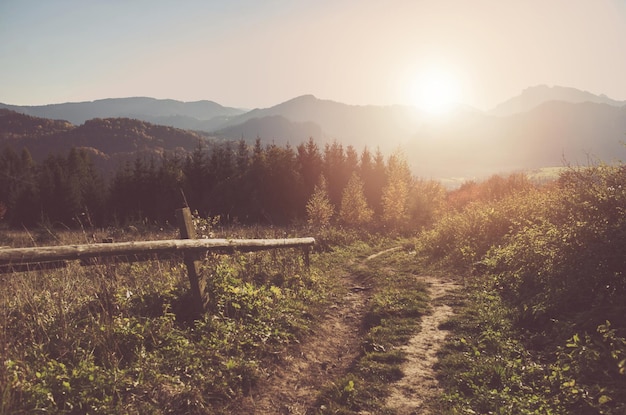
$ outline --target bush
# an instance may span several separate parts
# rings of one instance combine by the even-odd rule
[[[626,240],[626,166],[600,166],[567,170],[553,186],[519,192],[505,197],[471,202],[463,209],[449,214],[418,239],[417,247],[423,259],[443,264],[467,274],[479,265],[487,281],[480,289],[498,297],[502,307],[508,310],[511,325],[508,331],[494,330],[483,320],[476,322],[476,338],[493,340],[498,347],[493,350],[481,348],[481,340],[461,342],[458,346],[465,355],[475,353],[475,358],[451,357],[452,361],[463,362],[458,371],[461,383],[451,382],[450,403],[464,398],[472,401],[472,408],[482,413],[495,409],[504,392],[525,395],[529,402],[547,402],[553,398],[555,413],[623,413],[626,403],[626,320],[626,258],[623,253]],[[539,365],[545,373],[538,383],[545,390],[541,392],[517,391],[502,380],[524,377],[533,365]],[[512,357],[495,377],[483,371],[498,367],[498,363],[490,360],[507,353],[505,345],[511,340],[534,364],[510,365]],[[482,379],[495,379],[492,393],[485,389]],[[542,411],[541,406],[534,406],[534,411]]]

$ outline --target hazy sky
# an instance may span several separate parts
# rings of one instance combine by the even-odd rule
[[[192,101],[207,99],[229,106],[250,108],[271,106],[303,94],[353,104],[411,104],[411,89],[424,71],[445,73],[459,84],[461,102],[486,110],[536,84],[569,86],[626,101],[626,0],[308,0],[225,0],[221,1],[193,0],[167,1],[151,0],[0,0],[0,103],[32,105],[133,96],[145,96]]]

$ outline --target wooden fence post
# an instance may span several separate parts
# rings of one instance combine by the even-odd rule
[[[306,246],[304,247],[303,248],[304,262],[305,268],[308,272],[310,269],[310,246]]]
[[[200,315],[205,312],[208,304],[208,298],[205,291],[205,286],[200,277],[199,267],[200,263],[196,260],[196,255],[192,253],[184,253],[184,261],[187,268],[192,297],[194,312]],[[180,236],[181,239],[196,239],[196,233],[189,207],[176,209],[176,217],[179,224]]]

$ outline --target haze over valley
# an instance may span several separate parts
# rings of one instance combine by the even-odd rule
[[[35,117],[69,121],[76,129],[73,138],[31,142],[39,154],[46,148],[59,152],[79,142],[113,158],[103,143],[97,145],[84,134],[86,122],[95,119],[124,118],[193,132],[204,139],[240,140],[296,146],[312,137],[321,146],[336,141],[344,146],[381,151],[387,156],[400,147],[416,176],[457,182],[512,171],[622,159],[626,94],[626,4],[619,0],[527,2],[507,3],[491,0],[445,2],[394,0],[390,3],[351,0],[314,2],[194,1],[182,3],[146,2],[87,4],[74,0],[49,3],[9,0],[0,4],[0,36],[11,41],[0,43],[0,102],[2,107]],[[145,125],[123,135],[133,136],[132,146],[153,152],[187,146],[147,139],[155,128]],[[88,127],[93,133],[99,122],[92,122]],[[118,129],[133,123],[117,122]]]
[[[66,151],[75,146],[92,148],[93,157],[113,160],[129,160],[134,152],[193,151],[199,140],[237,141],[242,139],[251,145],[258,137],[263,143],[295,146],[312,138],[322,146],[334,141],[361,150],[366,147],[373,151],[379,149],[387,155],[398,149],[404,152],[416,176],[441,180],[448,184],[458,184],[464,180],[484,178],[492,174],[562,166],[566,164],[583,165],[592,161],[615,162],[626,152],[622,143],[626,135],[626,102],[567,87],[538,85],[525,90],[488,111],[458,106],[445,115],[434,116],[408,105],[382,106],[365,106],[349,105],[308,95],[300,96],[268,108],[248,110],[226,107],[212,101],[185,102],[150,98],[123,98],[38,106],[20,106],[0,104],[0,108],[35,117],[68,122],[44,123],[35,130],[10,131],[10,113],[5,112],[0,120],[3,142],[28,147],[36,159],[41,159],[49,153]],[[123,118],[128,120],[113,121],[115,129],[109,129],[112,121],[103,122],[105,118]],[[49,138],[35,137],[43,131],[48,131]]]
[[[130,1],[0,0],[0,334],[0,414],[62,413],[239,414],[626,414],[626,0],[134,0]]]

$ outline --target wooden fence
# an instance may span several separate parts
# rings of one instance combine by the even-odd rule
[[[92,265],[97,263],[93,258],[122,257],[122,261],[146,260],[165,255],[181,253],[187,267],[194,309],[199,312],[204,312],[208,303],[199,273],[199,256],[207,252],[230,253],[237,251],[246,252],[282,248],[302,248],[307,268],[309,263],[309,251],[315,242],[314,238],[264,239],[197,239],[189,207],[175,211],[179,223],[181,239],[72,245],[0,249],[0,272],[17,272],[36,269],[55,268],[65,266],[67,260],[80,260],[82,265]]]

